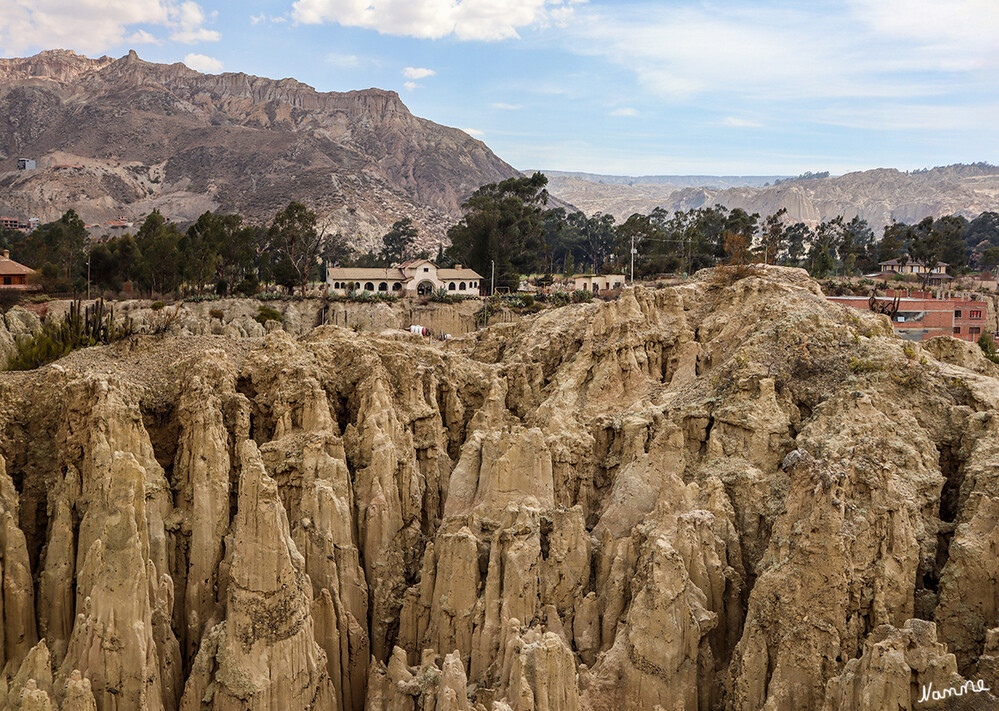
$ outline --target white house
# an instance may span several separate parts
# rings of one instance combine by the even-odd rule
[[[329,267],[327,277],[327,284],[331,293],[342,294],[354,291],[386,292],[401,296],[428,295],[441,288],[451,294],[478,295],[481,276],[473,270],[458,264],[452,269],[440,268],[429,260],[417,259],[389,268],[359,268]]]
[[[880,263],[881,273],[876,276],[883,277],[900,274],[910,274],[925,278],[929,284],[938,286],[954,278],[947,273],[948,264],[940,262],[930,270],[923,262],[916,260],[910,260],[903,264],[898,258]],[[928,271],[930,276],[925,277]]]
[[[627,278],[623,275],[601,275],[585,274],[572,277],[575,290],[583,290],[595,293],[624,288]]]

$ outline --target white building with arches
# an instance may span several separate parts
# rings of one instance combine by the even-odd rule
[[[368,268],[328,267],[327,282],[330,293],[346,294],[352,291],[364,291],[388,293],[399,296],[409,296],[428,295],[441,288],[450,294],[478,295],[482,278],[478,273],[459,264],[452,269],[439,268],[431,261],[417,258],[389,268]]]

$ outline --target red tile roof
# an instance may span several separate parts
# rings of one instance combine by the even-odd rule
[[[28,275],[29,274],[34,273],[34,270],[8,258],[6,258],[0,255],[0,276]]]

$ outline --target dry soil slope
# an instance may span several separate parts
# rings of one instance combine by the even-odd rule
[[[334,228],[368,243],[395,219],[411,215],[430,236],[440,237],[458,215],[460,203],[478,186],[518,174],[479,141],[462,132],[412,115],[395,92],[373,89],[340,93],[321,93],[292,79],[275,80],[234,73],[204,75],[181,64],[165,65],[144,62],[133,52],[119,59],[90,59],[68,51],[51,50],[29,58],[0,60],[0,168],[13,172],[17,157],[36,157],[40,170],[30,173],[9,172],[0,176],[0,211],[49,220],[72,206],[90,223],[122,215],[137,216],[157,207],[176,219],[191,219],[208,207],[238,211],[256,219],[266,219],[293,198],[314,206]],[[56,164],[84,167],[55,170]]]
[[[802,271],[773,267],[732,284],[706,276],[671,289],[627,291],[617,302],[569,306],[438,345],[323,326],[297,339],[279,330],[264,337],[144,337],[75,354],[37,372],[0,375],[0,548],[3,554],[3,659],[8,699],[24,708],[234,709],[471,710],[493,711],[913,709],[925,683],[944,690],[971,678],[999,688],[999,559],[993,554],[999,538],[999,371],[973,345],[947,338],[920,346],[899,341],[886,318],[830,304]],[[968,693],[952,708],[994,708],[995,697]]]

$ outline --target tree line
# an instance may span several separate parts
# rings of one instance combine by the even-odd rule
[[[182,290],[198,293],[212,291],[224,296],[256,293],[264,283],[304,291],[307,284],[320,276],[320,264],[341,259],[348,249],[342,235],[323,235],[317,228],[317,214],[295,200],[277,214],[268,226],[250,225],[240,215],[205,212],[184,231],[155,210],[147,216],[135,234],[128,233],[93,242],[82,219],[71,209],[58,220],[40,226],[28,234],[6,229],[0,235],[0,244],[11,252],[11,258],[37,270],[42,288],[53,293],[84,292],[89,284],[97,292],[105,290],[120,292],[127,283],[138,293],[169,294]]]
[[[383,267],[421,256],[446,267],[462,262],[489,280],[495,267],[495,285],[515,291],[525,274],[627,273],[634,244],[636,279],[671,273],[689,273],[733,259],[803,267],[816,277],[877,272],[879,263],[895,259],[934,265],[947,262],[951,274],[999,265],[999,214],[986,211],[971,221],[959,216],[929,217],[913,225],[893,221],[879,238],[863,219],[836,217],[813,227],[788,221],[785,209],[764,217],[719,205],[671,212],[659,207],[648,214],[635,213],[619,225],[607,214],[588,215],[549,205],[546,176],[537,173],[479,187],[463,205],[464,217],[448,231],[450,246],[433,254],[415,249],[419,233],[411,218],[398,219],[383,236],[381,250],[360,253],[352,250],[343,235],[321,233],[315,212],[293,200],[266,225],[249,224],[241,215],[205,212],[184,231],[154,210],[135,232],[92,242],[83,222],[73,210],[27,234],[11,230],[0,231],[0,246],[11,251],[12,258],[38,270],[45,291],[82,293],[90,283],[93,290],[119,292],[129,283],[135,292],[150,294],[186,293],[253,294],[269,283],[304,293],[308,282],[323,278],[323,265]]]
[[[619,225],[605,214],[568,213],[562,208],[548,208],[547,178],[539,172],[530,177],[515,178],[481,187],[464,205],[465,217],[448,232],[452,244],[445,254],[487,276],[495,263],[497,284],[515,290],[522,275],[534,273],[627,272],[630,268],[632,244],[637,252],[634,265],[636,279],[671,273],[690,273],[734,258],[804,268],[817,278],[833,275],[857,275],[879,271],[879,263],[892,260],[918,261],[931,267],[946,263],[952,275],[999,265],[999,213],[985,212],[970,221],[960,216],[928,217],[915,224],[890,223],[879,238],[864,219],[838,216],[812,227],[805,223],[788,221],[786,208],[763,218],[758,214],[719,205],[671,212],[659,207],[648,214],[635,213]]]

